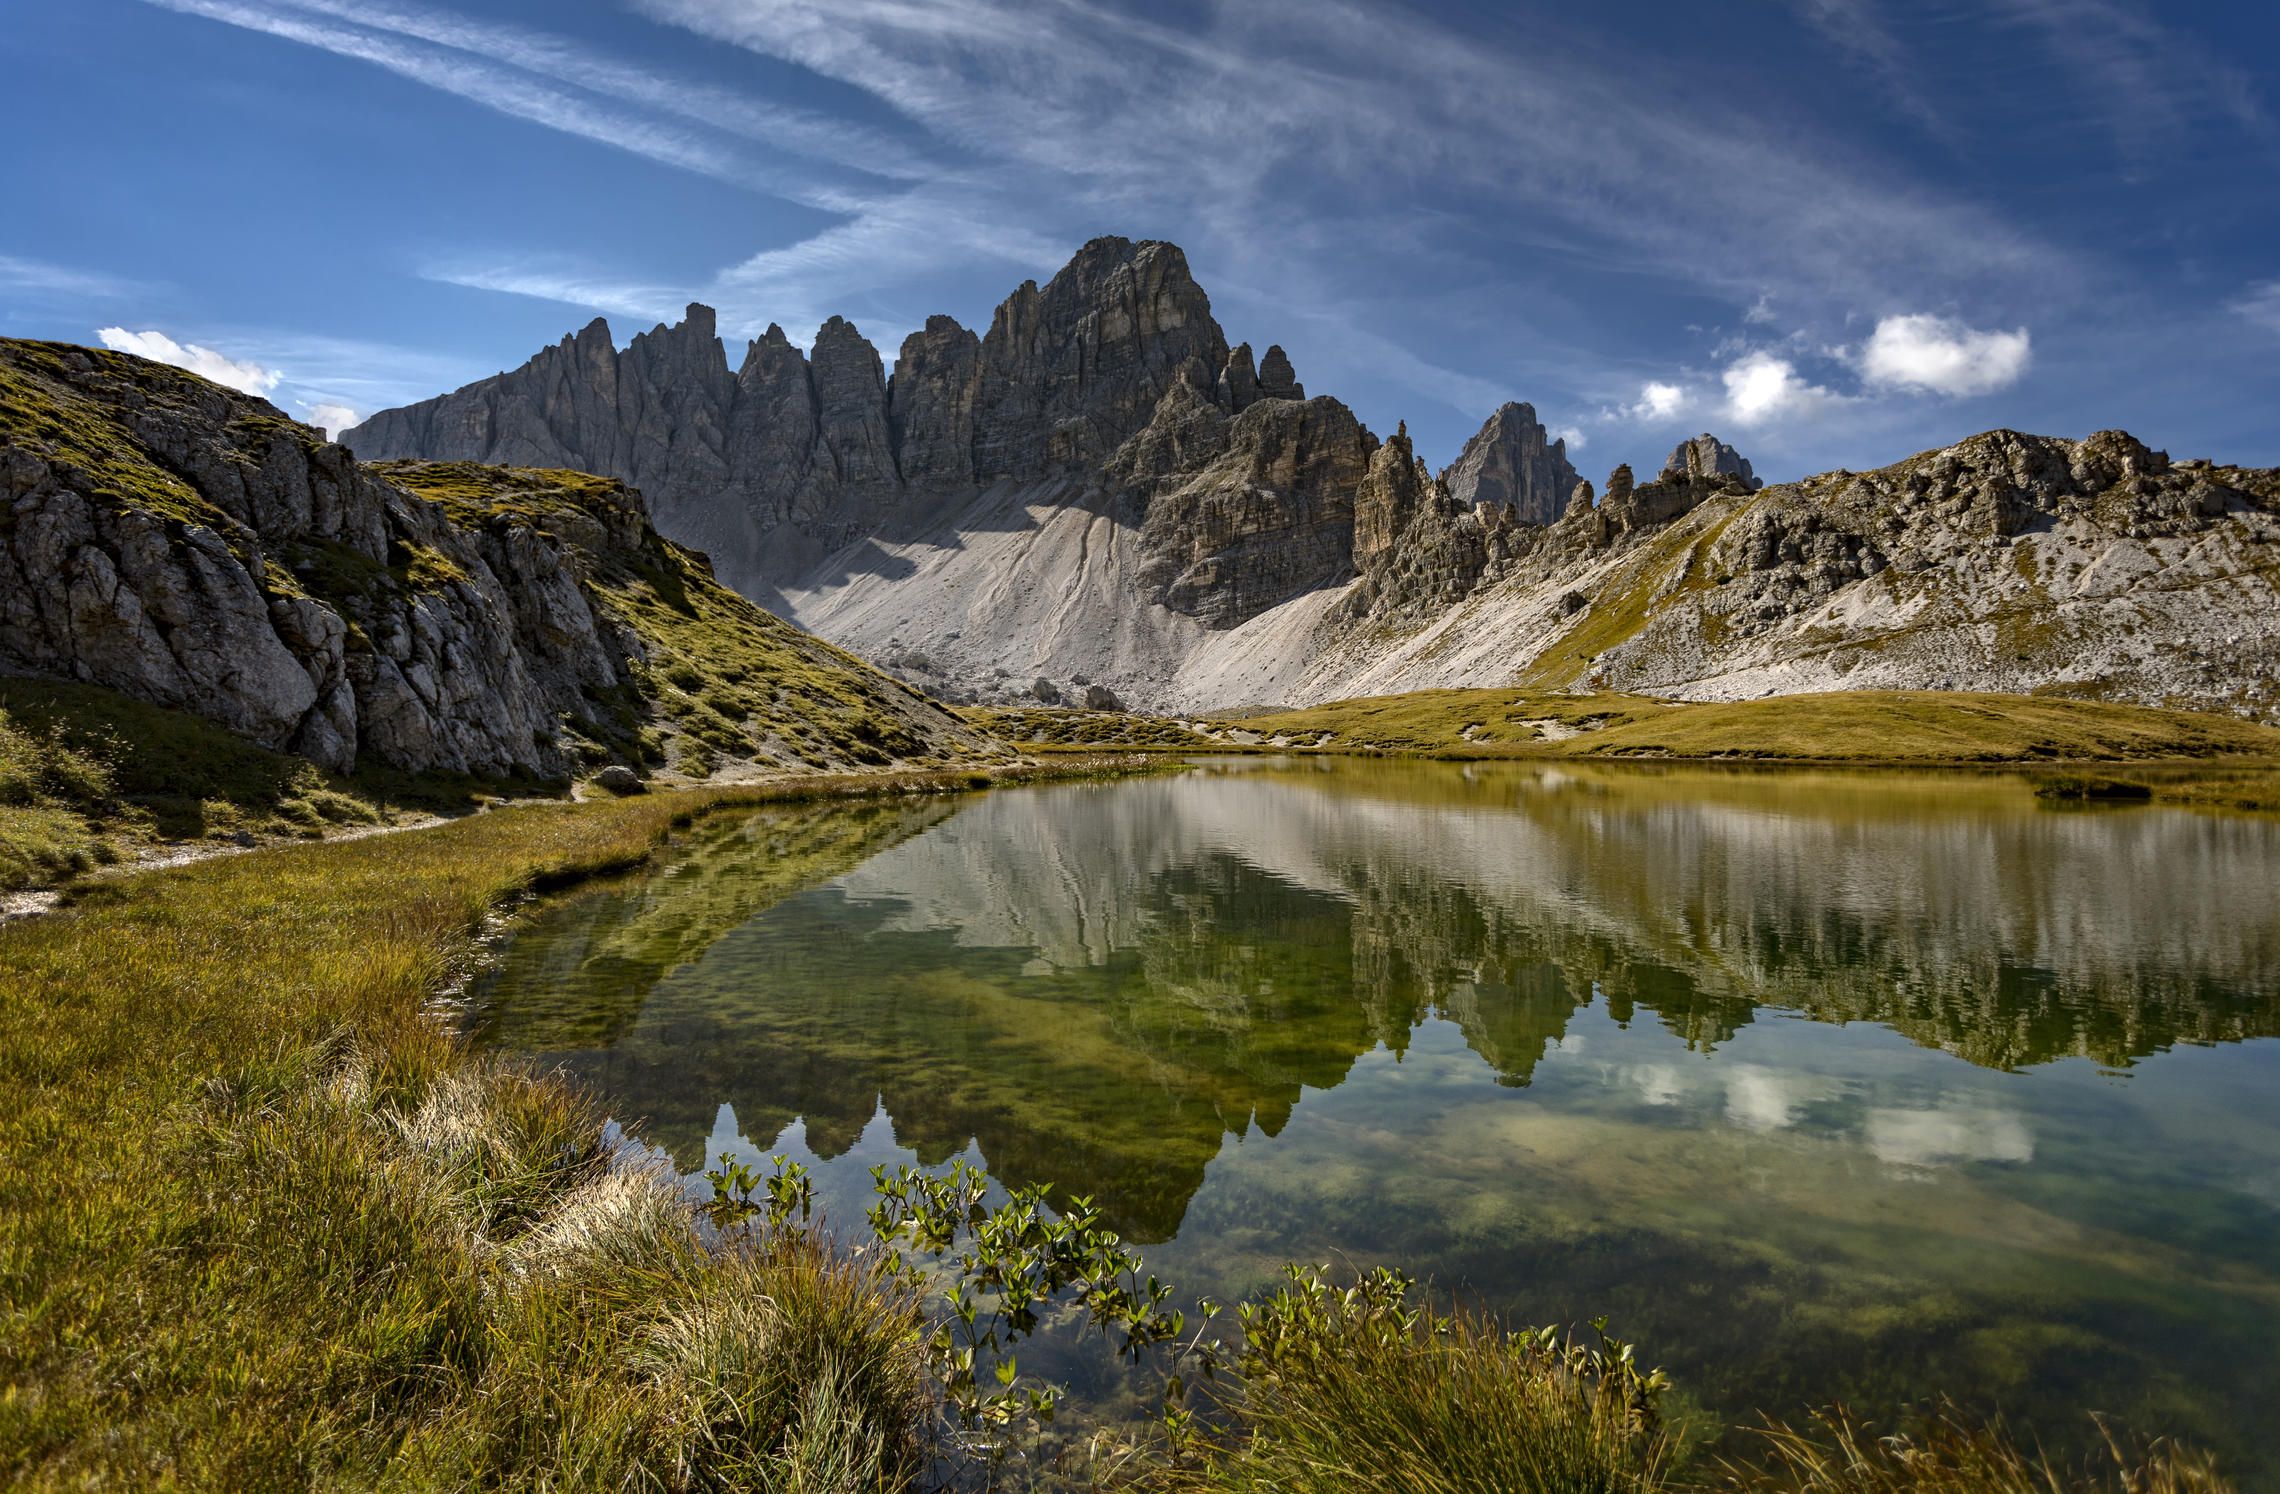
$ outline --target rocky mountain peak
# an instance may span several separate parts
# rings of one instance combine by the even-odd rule
[[[1511,508],[1517,523],[1546,526],[1559,518],[1579,479],[1568,457],[1564,442],[1552,440],[1530,404],[1508,402],[1492,414],[1442,476],[1456,501],[1470,505],[1491,504]]]
[[[1259,380],[1252,347],[1246,341],[1233,349],[1217,381],[1216,396],[1219,403],[1231,413],[1240,413],[1260,398]]]
[[[1705,433],[1679,445],[1665,462],[1661,475],[1664,480],[1709,481],[1724,478],[1736,479],[1752,492],[1764,486],[1755,476],[1752,466],[1734,447],[1719,440],[1713,434]]]
[[[1259,366],[1258,377],[1258,390],[1261,398],[1298,400],[1306,399],[1303,386],[1298,381],[1290,360],[1280,344],[1270,346]]]

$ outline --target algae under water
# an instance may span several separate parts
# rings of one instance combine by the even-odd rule
[[[694,1181],[718,1154],[793,1156],[813,1166],[827,1215],[859,1221],[874,1164],[976,1162],[1004,1181],[1090,1195],[1167,1280],[1225,1299],[1269,1285],[1285,1260],[1399,1265],[1448,1292],[1534,1324],[1602,1315],[1678,1380],[1677,1407],[1723,1423],[1840,1400],[1873,1417],[1942,1393],[2067,1450],[2093,1435],[2085,1410],[2215,1447],[2246,1488],[2280,1480],[2280,1004],[2280,819],[2160,808],[2054,807],[2020,778],[1243,759],[1168,778],[1006,789],[953,801],[779,807],[703,827],[653,872],[568,895],[527,917],[476,994],[481,1040],[559,1063],[596,1086]],[[1079,1397],[1118,1393],[1067,1355],[1055,1368]]]

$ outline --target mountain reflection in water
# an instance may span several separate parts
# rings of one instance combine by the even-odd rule
[[[2103,1408],[2230,1444],[2274,1419],[2240,1397],[2248,1367],[2280,1374],[2280,1084],[2280,953],[2280,821],[2160,810],[2054,811],[2011,780],[1251,760],[1171,778],[1007,790],[964,800],[777,808],[705,827],[658,873],[578,893],[532,917],[480,994],[485,1040],[561,1063],[598,1086],[687,1172],[725,1145],[800,1145],[824,1161],[980,1159],[998,1178],[1094,1195],[1111,1221],[1188,1284],[1241,1291],[1288,1258],[1385,1258],[1546,1321],[1606,1310],[1663,1360],[1720,1368],[1699,1393],[1743,1407],[1948,1389]]]

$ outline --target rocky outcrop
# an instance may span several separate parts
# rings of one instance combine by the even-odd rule
[[[339,772],[370,759],[408,770],[559,779],[595,755],[638,755],[643,721],[670,729],[651,673],[677,667],[677,650],[642,619],[637,601],[668,582],[683,610],[720,612],[713,639],[760,636],[788,662],[830,672],[895,722],[898,742],[980,745],[949,716],[729,594],[653,531],[638,493],[610,480],[468,468],[418,474],[443,502],[409,491],[400,474],[375,472],[263,402],[143,360],[54,344],[0,342],[0,671],[80,680],[203,717],[266,747],[298,753]],[[558,424],[600,439],[577,400],[596,353],[583,334],[549,353],[536,393],[552,392]],[[662,449],[631,448],[630,461],[683,464],[720,456],[697,405],[683,399],[669,417],[674,436]],[[688,339],[656,338],[627,351],[645,387],[687,393]],[[532,438],[533,459],[554,455]]]
[[[1680,444],[1666,461],[1661,475],[1663,479],[1699,481],[1727,478],[1736,479],[1751,492],[1764,486],[1756,478],[1751,465],[1735,448],[1718,440],[1713,434],[1705,433],[1698,437]]]
[[[1348,605],[1355,614],[1413,611],[1461,599],[1479,581],[1491,558],[1491,536],[1500,536],[1510,523],[1501,507],[1464,505],[1417,459],[1404,425],[1374,455],[1355,505],[1354,558],[1360,581]]]
[[[1131,438],[1106,467],[1107,476],[1139,502],[1142,563],[1138,576],[1142,596],[1215,627],[1233,627],[1297,595],[1342,581],[1351,566],[1355,514],[1354,498],[1377,442],[1344,405],[1326,396],[1306,401],[1261,397],[1232,417],[1192,379],[1184,379],[1163,397],[1149,426]]]
[[[1508,403],[1500,407],[1466,445],[1455,462],[1443,474],[1443,480],[1458,503],[1476,506],[1488,503],[1509,510],[1513,522],[1544,526],[1559,519],[1579,480],[1567,454],[1564,440],[1552,440],[1529,404]]]
[[[1257,378],[1259,398],[1299,401],[1306,399],[1304,388],[1297,379],[1292,365],[1285,351],[1278,345],[1271,345],[1260,364]]]

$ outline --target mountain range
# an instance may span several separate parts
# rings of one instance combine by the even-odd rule
[[[1441,686],[1520,683],[1716,700],[1859,686],[2055,692],[2280,714],[2280,473],[2173,460],[2118,431],[2072,441],[1996,430],[1883,469],[1763,486],[1738,451],[1708,435],[1681,445],[1651,481],[1619,467],[1594,490],[1526,404],[1499,408],[1446,471],[1429,471],[1402,430],[1381,439],[1334,396],[1307,392],[1283,349],[1231,345],[1177,246],[1102,237],[1043,285],[1020,285],[980,334],[938,315],[904,341],[890,376],[876,348],[842,317],[827,321],[804,352],[772,325],[732,370],[709,308],[616,345],[599,319],[515,370],[368,420],[339,438],[359,456],[568,468],[619,478],[645,492],[661,532],[709,555],[721,580],[770,609],[950,700],[997,700],[1099,685],[1132,706],[1182,713]]]

